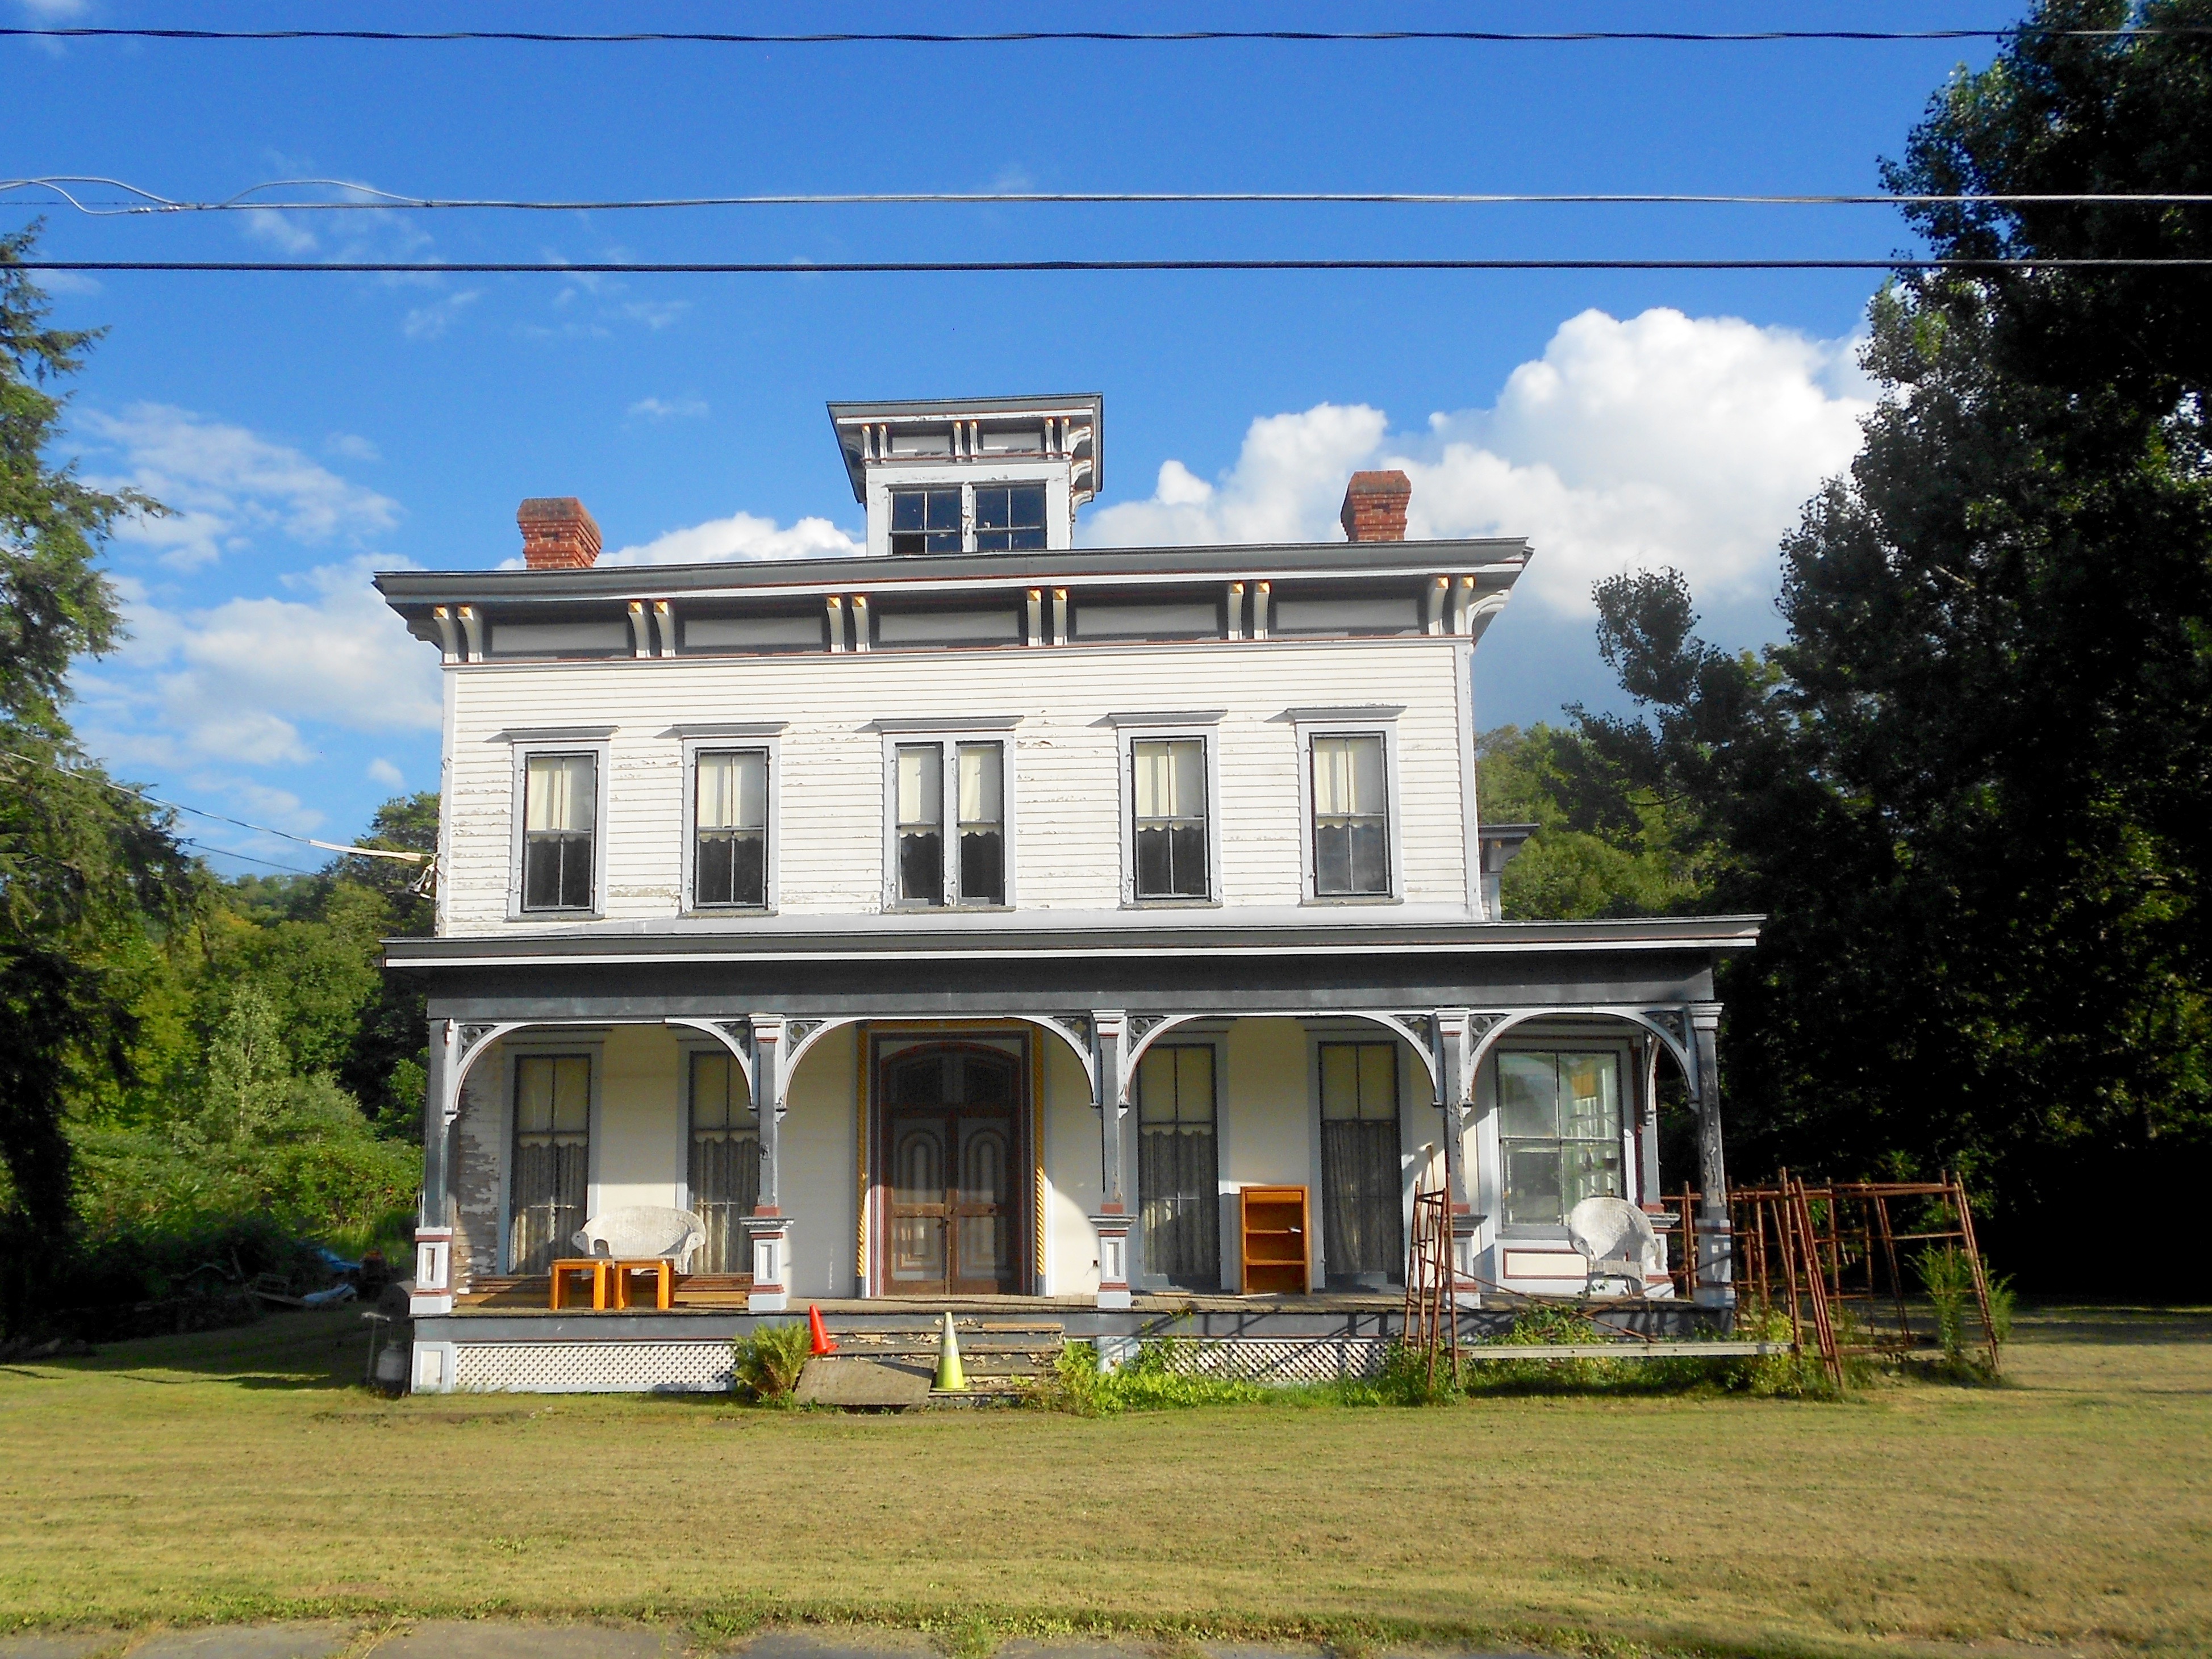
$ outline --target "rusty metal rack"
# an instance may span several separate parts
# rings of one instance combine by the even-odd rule
[[[1439,1359],[1449,1360],[1449,1377],[1458,1378],[1461,1363],[1458,1328],[1459,1293],[1451,1216],[1445,1187],[1432,1188],[1416,1186],[1403,1317],[1403,1342],[1426,1351],[1429,1387],[1434,1388]]]
[[[1986,1364],[1992,1375],[1998,1369],[2000,1342],[1991,1310],[1987,1273],[1975,1239],[1971,1202],[1961,1181],[1948,1172],[1941,1181],[1911,1182],[1812,1182],[1783,1170],[1771,1185],[1737,1188],[1730,1193],[1734,1277],[1739,1304],[1785,1313],[1790,1323],[1792,1352],[1814,1347],[1832,1382],[1841,1386],[1845,1356],[1872,1353],[1898,1358],[1938,1350],[1941,1335],[1926,1313],[1916,1316],[1902,1246],[1956,1249],[1967,1267]],[[1679,1201],[1686,1295],[1697,1289],[1696,1194],[1686,1190]]]

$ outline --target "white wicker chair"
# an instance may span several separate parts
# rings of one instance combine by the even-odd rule
[[[1587,1261],[1586,1285],[1595,1291],[1602,1281],[1622,1281],[1629,1296],[1646,1296],[1648,1274],[1656,1272],[1661,1257],[1657,1236],[1640,1207],[1623,1199],[1594,1196],[1579,1202],[1566,1218],[1570,1243]]]
[[[614,1207],[590,1218],[573,1237],[574,1244],[582,1254],[630,1260],[671,1258],[678,1273],[687,1273],[692,1255],[705,1239],[705,1229],[700,1218],[691,1212],[663,1206],[632,1206]]]

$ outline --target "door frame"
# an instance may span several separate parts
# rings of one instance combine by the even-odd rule
[[[1015,1054],[1018,1093],[1014,1109],[1015,1152],[1012,1170],[1013,1183],[1007,1206],[1013,1229],[1014,1263],[1011,1277],[1018,1295],[1037,1283],[1038,1238],[1042,1217],[1042,1176],[1039,1163],[1042,1050],[1033,1030],[1025,1022],[1008,1021],[876,1023],[863,1026],[866,1045],[860,1081],[865,1115],[862,1243],[864,1296],[908,1302],[928,1299],[896,1293],[890,1289],[886,1254],[889,1245],[889,1113],[884,1109],[880,1083],[886,1048],[976,1043]]]

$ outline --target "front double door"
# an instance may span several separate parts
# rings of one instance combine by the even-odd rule
[[[901,1049],[882,1057],[879,1073],[884,1139],[885,1288],[891,1295],[923,1297],[972,1294],[1012,1294],[1019,1289],[1023,1248],[1022,1066],[1019,1053],[981,1044],[947,1042]]]

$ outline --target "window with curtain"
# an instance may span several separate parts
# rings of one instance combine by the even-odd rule
[[[512,1272],[526,1274],[546,1273],[553,1259],[577,1253],[572,1237],[586,1221],[591,1061],[587,1055],[530,1055],[520,1056],[515,1064],[514,1127],[510,1178],[509,1266]]]
[[[1322,1168],[1322,1217],[1326,1274],[1331,1283],[1363,1280],[1374,1284],[1403,1277],[1404,1259],[1397,1049],[1395,1043],[1346,1042],[1319,1044]]]
[[[1214,1048],[1210,1045],[1158,1045],[1146,1051],[1137,1069],[1140,1258],[1145,1270],[1178,1285],[1210,1290],[1220,1285]]]
[[[1205,741],[1200,738],[1138,739],[1130,744],[1133,774],[1133,894],[1138,899],[1210,897]]]
[[[1005,839],[1002,745],[994,743],[957,744],[957,758],[959,854],[957,896],[960,902],[996,904],[1005,902]]]
[[[694,905],[700,906],[764,907],[767,902],[767,813],[769,757],[765,750],[702,751],[696,757],[695,783]]]
[[[1556,1226],[1585,1197],[1626,1195],[1619,1055],[1612,1052],[1512,1051],[1499,1053],[1495,1066],[1503,1172],[1503,1224],[1508,1226]]]
[[[942,750],[938,744],[899,745],[895,756],[896,785],[896,892],[900,902],[935,905],[943,903],[944,879]]]
[[[1005,903],[1006,887],[1006,839],[1004,744],[992,742],[903,744],[895,750],[896,889],[898,903],[916,906]],[[948,789],[951,794],[953,859],[947,868],[945,806]]]
[[[598,763],[595,755],[529,755],[525,763],[522,907],[532,910],[590,910],[593,905],[594,852]]]
[[[1384,739],[1381,734],[1347,735],[1316,735],[1311,740],[1314,888],[1316,896],[1366,896],[1390,894],[1389,816]]]
[[[727,1052],[702,1051],[690,1055],[690,1131],[688,1182],[690,1207],[704,1225],[706,1238],[693,1263],[696,1273],[749,1273],[750,1266],[742,1222],[751,1213],[757,1198],[760,1164],[758,1123],[743,1070]]]

